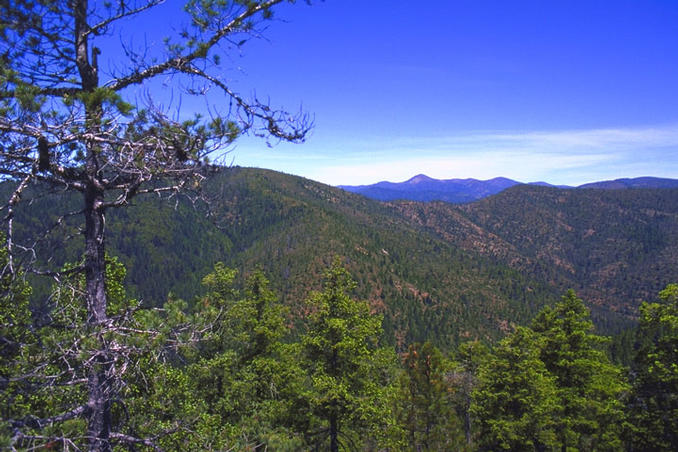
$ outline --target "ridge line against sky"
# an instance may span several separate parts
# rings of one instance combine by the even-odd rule
[[[229,157],[238,165],[271,168],[333,185],[362,185],[385,180],[402,181],[421,173],[439,179],[462,178],[488,179],[501,176],[525,182],[544,181],[554,184],[577,185],[595,181],[644,176],[678,178],[678,6],[678,2],[648,0],[643,2],[591,1],[450,1],[411,7],[411,2],[375,0],[368,2],[328,0],[308,8],[290,7],[280,15],[289,22],[271,26],[265,43],[259,43],[242,58],[246,73],[274,98],[293,106],[302,102],[308,111],[315,113],[316,127],[308,142],[300,146],[281,145],[270,150],[246,138]],[[276,67],[276,76],[256,70],[258,57]]]
[[[678,178],[678,1],[558,0],[456,0],[422,3],[400,0],[313,0],[311,7],[302,2],[281,5],[262,33],[263,39],[251,39],[227,58],[221,79],[242,96],[270,99],[271,105],[295,112],[300,107],[315,117],[315,128],[305,144],[297,145],[281,144],[269,149],[261,139],[242,137],[221,161],[231,164],[273,169],[334,185],[365,185],[385,180],[402,181],[420,173],[439,179],[464,178],[486,179],[501,176],[521,181],[545,181],[553,184],[576,185],[595,181],[644,176]],[[112,36],[114,46],[125,40],[162,47],[162,36],[183,19],[174,11],[180,0],[168,0],[161,15],[123,36]],[[181,99],[187,112],[205,112],[205,99]],[[160,96],[171,100],[171,92],[160,86]],[[116,54],[104,48],[103,57]]]
[[[678,178],[678,166],[675,156],[678,145],[678,124],[658,127],[520,132],[498,131],[460,133],[456,135],[432,137],[363,138],[352,143],[347,141],[341,144],[347,148],[325,149],[320,152],[313,152],[313,140],[303,146],[280,145],[271,149],[237,147],[230,157],[234,165],[274,169],[333,185],[366,185],[386,180],[394,182],[405,181],[417,174],[423,174],[436,179],[471,178],[482,180],[504,177],[523,182],[545,181],[553,184],[574,186],[596,181],[645,176]]]

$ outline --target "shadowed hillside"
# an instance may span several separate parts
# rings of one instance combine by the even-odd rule
[[[446,347],[468,337],[495,337],[511,329],[511,323],[526,323],[543,304],[552,302],[571,286],[594,305],[595,320],[604,331],[613,331],[625,323],[641,299],[648,298],[677,276],[678,192],[669,190],[637,190],[629,191],[571,190],[519,185],[482,201],[461,206],[442,203],[399,202],[386,204],[302,178],[266,170],[232,168],[216,172],[203,187],[211,199],[212,218],[207,218],[205,206],[147,198],[125,210],[109,212],[109,254],[118,255],[128,268],[128,283],[133,292],[151,306],[162,303],[170,291],[190,301],[201,292],[200,280],[219,259],[245,273],[262,267],[295,316],[306,315],[299,306],[310,290],[319,288],[322,272],[334,255],[342,256],[359,284],[357,295],[369,300],[374,310],[385,314],[384,328],[387,339],[400,345],[428,339]],[[28,233],[50,222],[56,207],[67,205],[77,210],[79,200],[53,195],[36,202],[16,219]],[[78,240],[65,247],[58,244],[65,234],[76,234],[75,225],[65,224],[42,244],[42,248],[54,250],[53,268],[78,256]]]

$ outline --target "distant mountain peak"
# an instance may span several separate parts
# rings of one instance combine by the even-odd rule
[[[419,183],[435,181],[436,179],[429,177],[424,174],[419,174],[406,181],[406,183],[411,184],[419,184]]]
[[[340,186],[343,190],[361,194],[370,198],[385,201],[408,199],[416,201],[443,201],[455,203],[462,203],[471,202],[499,192],[520,183],[509,179],[500,177],[484,181],[473,179],[453,179],[441,180],[430,177],[424,174],[419,174],[404,182],[397,183],[384,181],[372,185],[356,186]]]
[[[480,180],[472,178],[462,179],[436,179],[423,174],[419,174],[404,182],[393,182],[383,181],[372,185],[352,186],[343,185],[338,187],[347,191],[361,194],[369,198],[384,201],[401,200],[424,201],[444,201],[454,203],[469,203],[496,194],[506,189],[523,183],[504,177],[497,177],[486,180]],[[551,187],[563,189],[586,188],[612,189],[647,188],[678,188],[678,179],[670,179],[651,177],[640,177],[590,183],[575,187],[560,185],[555,186],[545,182],[532,182],[527,185]]]

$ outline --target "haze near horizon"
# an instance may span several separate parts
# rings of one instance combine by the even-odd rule
[[[260,40],[251,41],[232,62],[237,70],[228,75],[230,84],[242,94],[270,98],[272,106],[299,107],[315,116],[315,130],[304,145],[281,144],[270,149],[256,137],[243,137],[226,158],[227,163],[278,170],[334,185],[362,185],[385,181],[404,181],[419,173],[438,179],[505,177],[524,182],[543,181],[557,185],[578,185],[595,181],[648,176],[678,179],[678,2],[558,1],[458,1],[417,4],[401,1],[327,1],[307,6],[300,2],[282,7]]]

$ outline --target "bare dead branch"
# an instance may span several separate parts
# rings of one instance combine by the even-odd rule
[[[258,102],[252,103],[247,102],[220,80],[189,64],[182,66],[181,71],[191,75],[195,75],[208,81],[219,88],[226,94],[236,102],[239,107],[243,109],[250,118],[256,118],[263,121],[269,134],[279,139],[291,142],[302,142],[313,126],[312,122],[304,115],[295,118],[283,111],[273,111],[267,106]],[[284,131],[279,124],[283,123],[287,124],[293,129],[289,132]],[[245,122],[251,124],[253,120],[249,119]]]
[[[19,429],[24,427],[28,427],[33,429],[40,430],[47,426],[51,425],[79,417],[86,413],[87,407],[83,405],[56,416],[41,419],[33,417],[24,418],[24,419],[11,420],[10,423],[14,429]]]
[[[10,274],[14,275],[13,242],[13,226],[14,208],[19,201],[22,193],[28,185],[31,176],[25,176],[14,191],[11,196],[8,203],[8,213],[6,217],[8,224],[7,246],[8,252],[8,266]]]
[[[152,0],[142,6],[121,12],[96,24],[96,25],[90,27],[83,35],[87,37],[92,34],[99,34],[111,24],[121,19],[133,16],[159,5],[165,2],[165,0]],[[121,2],[121,6],[124,7],[124,3]]]
[[[133,437],[133,436],[117,432],[111,432],[110,437],[115,440],[129,444],[139,444],[144,445],[153,449],[159,452],[163,451],[155,442],[149,439],[144,439]]]
[[[115,91],[119,91],[133,84],[139,84],[146,80],[169,70],[182,70],[183,67],[197,59],[204,58],[209,50],[215,46],[221,39],[237,30],[246,20],[265,10],[269,9],[284,0],[269,0],[253,7],[248,8],[224,26],[218,30],[202,45],[195,50],[185,55],[171,58],[161,63],[149,67],[145,69],[120,78],[108,84],[109,88]]]

